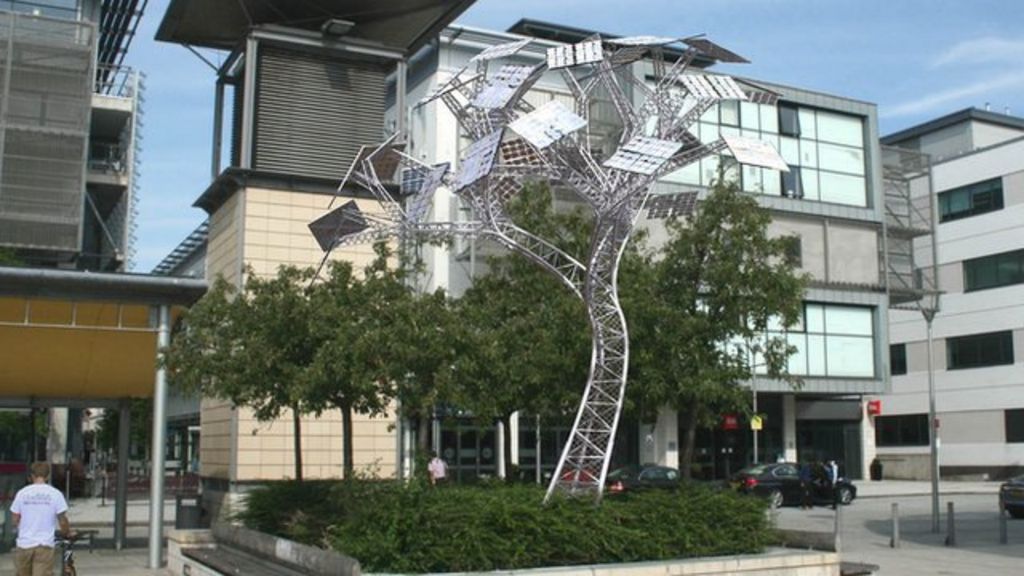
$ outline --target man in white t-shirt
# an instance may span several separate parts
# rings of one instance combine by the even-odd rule
[[[50,473],[50,465],[44,461],[31,464],[31,475],[32,483],[18,491],[11,506],[13,522],[17,530],[15,564],[17,576],[52,576],[55,563],[55,531],[59,525],[62,534],[69,535],[71,531],[66,515],[68,507],[63,494],[46,483]]]
[[[428,469],[431,485],[435,485],[446,481],[447,473],[447,464],[443,459],[439,457],[436,451],[432,453],[432,458],[428,465]]]

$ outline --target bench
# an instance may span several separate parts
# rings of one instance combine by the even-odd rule
[[[168,533],[168,568],[171,574],[194,576],[322,576],[361,576],[361,568],[356,560],[334,552],[300,544],[284,539],[227,524],[218,524],[211,530],[175,530]]]

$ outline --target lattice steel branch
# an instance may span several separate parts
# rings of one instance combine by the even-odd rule
[[[758,86],[748,94],[731,77],[688,73],[696,56],[736,63],[745,59],[703,38],[632,37],[605,41],[595,36],[575,45],[550,48],[542,65],[504,64],[493,73],[491,63],[518,53],[530,43],[525,39],[489,48],[472,59],[477,71],[465,79],[463,68],[419,104],[440,100],[455,116],[461,129],[474,139],[454,176],[445,165],[428,166],[405,154],[393,137],[375,149],[363,149],[343,183],[369,190],[383,206],[383,213],[365,214],[351,200],[310,225],[328,255],[334,247],[396,234],[434,240],[460,236],[489,237],[537,263],[559,278],[585,302],[592,334],[592,359],[583,397],[545,499],[559,493],[601,497],[623,404],[629,356],[629,337],[617,290],[618,266],[638,216],[657,178],[727,149],[741,162],[779,169],[787,168],[775,151],[759,142],[732,137],[704,143],[689,130],[712,105],[727,98],[771,103],[778,96]],[[585,263],[514,223],[505,211],[509,201],[524,185],[538,179],[574,191],[594,212],[594,230]],[[594,156],[589,112],[599,91],[608,98],[622,126],[615,153],[607,157]],[[559,69],[574,99],[573,111],[554,102],[535,109],[523,97],[546,71]],[[469,222],[432,222],[425,219],[433,193],[444,184],[472,209],[475,219]],[[639,75],[619,72],[646,55],[652,60],[655,80],[652,87]],[[667,66],[665,46],[680,41],[688,46]],[[666,214],[693,209],[693,196],[662,211]],[[397,179],[407,207],[403,209],[395,195]]]

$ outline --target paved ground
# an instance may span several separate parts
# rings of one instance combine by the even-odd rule
[[[966,576],[1016,574],[1024,573],[1024,520],[1008,520],[1008,545],[1000,544],[996,493],[999,483],[944,483],[941,498],[941,534],[932,534],[930,487],[928,483],[894,482],[867,483],[858,483],[859,492],[864,496],[843,510],[842,529],[842,560],[879,565],[881,575],[962,575]],[[825,506],[809,511],[788,507],[779,511],[778,524],[783,528],[829,532],[834,528],[835,513]],[[949,501],[954,502],[956,525],[957,547],[946,547],[946,506]],[[892,505],[895,501],[899,504],[900,516],[901,548],[890,548]]]

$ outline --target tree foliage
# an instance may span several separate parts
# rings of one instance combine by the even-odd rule
[[[689,477],[696,427],[713,425],[722,411],[747,408],[748,393],[739,383],[750,380],[757,371],[771,378],[797,383],[787,372],[787,359],[793,351],[782,338],[765,336],[770,324],[789,327],[799,319],[806,278],[795,273],[786,251],[789,239],[768,237],[769,214],[754,198],[739,191],[737,184],[723,181],[720,177],[692,217],[667,222],[669,239],[656,253],[647,252],[643,262],[623,268],[623,298],[631,335],[631,379],[628,391],[633,402],[649,410],[668,405],[683,413],[686,427],[681,460],[684,476]]]

